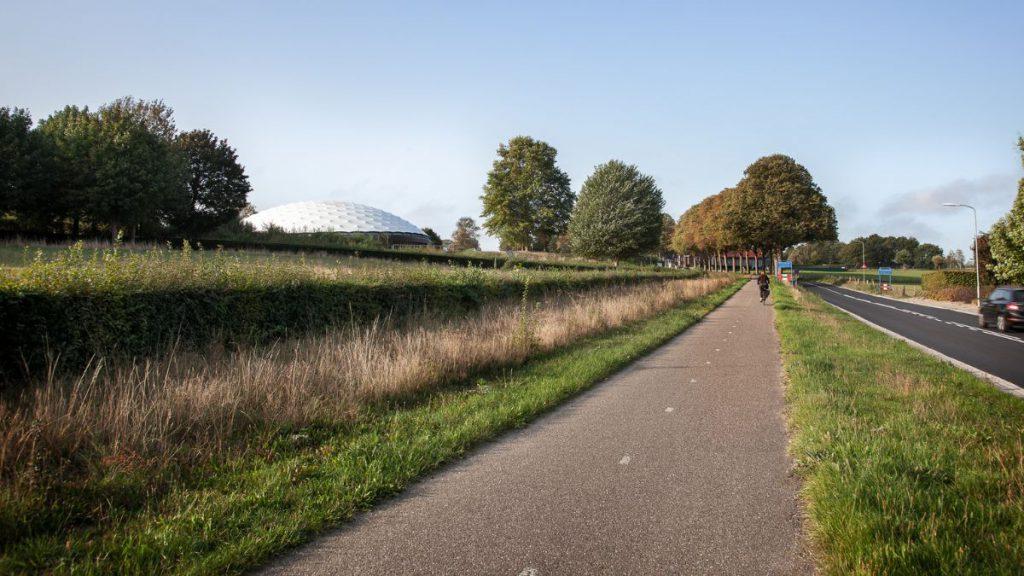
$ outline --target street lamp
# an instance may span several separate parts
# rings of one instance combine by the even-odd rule
[[[968,208],[972,210],[974,218],[974,256],[976,272],[976,294],[978,304],[980,308],[980,263],[978,251],[978,237],[977,214],[976,209],[970,205],[953,203],[944,203],[941,205],[948,207],[959,207]]]

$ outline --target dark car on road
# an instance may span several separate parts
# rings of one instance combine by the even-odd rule
[[[981,301],[979,309],[979,326],[983,328],[993,325],[1000,331],[1005,331],[1017,327],[1024,327],[1024,287],[1016,286],[1003,286],[997,288],[986,298]]]

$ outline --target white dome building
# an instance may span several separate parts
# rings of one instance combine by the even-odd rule
[[[258,212],[242,220],[260,231],[275,227],[287,233],[304,233],[325,232],[343,234],[368,235],[383,238],[389,245],[402,244],[429,245],[429,239],[420,228],[395,215],[373,207],[345,201],[307,201],[286,204]]]

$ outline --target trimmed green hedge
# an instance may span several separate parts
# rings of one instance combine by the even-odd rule
[[[331,254],[399,261],[468,266],[481,268],[494,269],[512,266],[531,269],[603,270],[612,269],[609,265],[521,259],[512,259],[502,255],[493,257],[431,251],[352,247],[304,242],[298,239],[294,242],[270,242],[231,240],[209,238],[198,241],[203,245],[210,248],[220,246],[226,249],[237,250],[262,250],[274,252],[321,252]],[[169,240],[170,245],[179,247],[184,243],[184,239],[178,238]]]
[[[926,294],[935,293],[948,288],[960,286],[974,288],[976,284],[976,276],[974,271],[958,270],[937,270],[939,271],[928,272],[922,275],[921,281],[922,289]]]
[[[211,342],[263,344],[282,337],[312,333],[342,324],[363,324],[385,317],[398,321],[428,309],[455,315],[478,309],[487,302],[521,296],[528,280],[533,296],[560,290],[575,290],[681,277],[652,272],[612,273],[513,275],[499,278],[467,275],[459,279],[411,280],[402,278],[372,284],[331,280],[304,279],[297,282],[216,288],[189,285],[139,291],[111,290],[80,292],[5,289],[0,291],[0,378],[9,383],[21,379],[25,367],[34,373],[47,367],[47,355],[58,356],[62,368],[81,368],[93,355],[144,356],[165,350],[173,344],[191,349]]]

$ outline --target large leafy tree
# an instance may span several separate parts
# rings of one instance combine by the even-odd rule
[[[32,119],[26,109],[0,107],[0,216],[8,212],[17,212],[20,218],[36,220],[38,224],[48,224],[52,218],[49,214],[53,199],[49,193],[52,174],[51,150],[40,133],[32,129]]]
[[[760,158],[746,169],[743,178],[729,197],[729,204],[726,210],[726,225],[737,243],[771,252],[778,258],[785,249],[798,243],[837,239],[837,223],[834,211],[807,169],[788,156],[777,154]]]
[[[432,228],[424,227],[422,230],[429,240],[431,246],[435,248],[440,248],[443,246],[443,242],[441,238]]]
[[[161,101],[141,101],[130,98],[122,98],[100,108],[97,113],[101,135],[95,154],[96,176],[92,205],[95,217],[108,223],[112,236],[126,228],[132,237],[140,229],[156,230],[160,228],[172,217],[185,211],[188,201],[186,186],[187,167],[184,157],[174,143],[173,111]]]
[[[525,136],[517,136],[498,148],[498,156],[489,173],[482,197],[483,205],[484,227],[501,241],[502,247],[538,250],[552,249],[559,235],[565,231],[572,211],[574,200],[568,175],[556,166],[557,150],[547,143]]]
[[[472,249],[479,250],[479,227],[471,217],[462,217],[457,221],[455,230],[453,233],[450,249],[455,252]]]
[[[991,256],[995,263],[992,269],[997,279],[1004,282],[1024,283],[1024,177],[1019,182],[1017,196],[1009,212],[993,226],[989,235],[989,243],[991,251]],[[1022,162],[1024,162],[1024,137],[1017,142],[1022,154]]]
[[[662,193],[651,176],[642,174],[635,166],[613,160],[597,167],[583,185],[573,213],[569,228],[573,251],[583,256],[622,259],[656,251],[660,247],[663,230],[662,209],[664,205]]]
[[[247,198],[251,188],[243,166],[239,162],[236,152],[226,141],[218,138],[209,130],[194,130],[179,134],[175,139],[176,146],[184,156],[187,166],[187,188],[189,199],[180,212],[171,215],[171,223],[179,230],[190,237],[198,236],[232,220],[247,205]]]
[[[673,246],[673,241],[676,223],[674,218],[669,213],[662,213],[662,233],[660,247],[661,254],[671,254],[675,252]]]
[[[52,154],[53,166],[51,187],[48,194],[38,196],[26,211],[35,215],[37,220],[71,219],[71,234],[78,236],[83,219],[95,222],[94,207],[97,177],[97,152],[101,146],[102,134],[98,116],[85,108],[67,106],[42,121],[37,129],[48,144]]]

